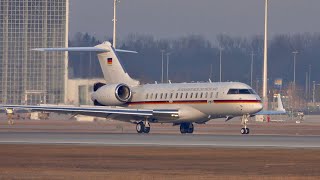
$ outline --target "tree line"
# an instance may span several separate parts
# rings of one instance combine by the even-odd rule
[[[132,34],[117,43],[121,49],[133,50],[138,51],[138,54],[128,54],[124,53],[119,55],[126,69],[131,76],[144,82],[151,83],[156,81],[161,82],[162,50],[164,51],[164,66],[165,68],[169,56],[169,79],[173,82],[209,81],[209,77],[212,81],[219,81],[220,57],[221,52],[222,81],[238,81],[250,84],[251,70],[251,60],[253,52],[253,87],[257,87],[261,86],[263,59],[263,36],[254,36],[245,38],[222,34],[217,36],[215,42],[211,42],[201,35],[191,35],[183,37],[170,39],[157,39],[151,35],[139,34]],[[268,82],[270,86],[277,77],[283,79],[284,86],[289,85],[293,80],[294,69],[293,52],[297,50],[296,61],[296,84],[301,87],[305,87],[307,78],[311,72],[310,81],[320,82],[320,72],[318,68],[320,64],[320,33],[303,33],[301,34],[283,34],[277,35],[269,40],[268,55]],[[84,53],[71,52],[69,55],[69,76],[72,78],[84,78],[103,77],[96,55],[92,53]],[[69,46],[93,46],[103,42],[95,37],[87,33],[78,33],[69,40]],[[166,79],[166,67],[164,74]]]

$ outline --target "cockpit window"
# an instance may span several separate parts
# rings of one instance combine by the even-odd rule
[[[229,89],[228,93],[226,94],[239,94],[239,89]]]
[[[250,89],[239,89],[239,94],[250,94],[252,93],[248,90]]]
[[[255,92],[251,89],[229,89],[228,93],[226,94],[255,94]]]
[[[249,90],[251,94],[256,94],[256,93],[253,89],[249,89]]]

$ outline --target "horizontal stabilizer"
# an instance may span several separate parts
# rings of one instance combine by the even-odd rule
[[[87,52],[109,52],[107,51],[109,50],[100,48],[94,47],[71,47],[67,48],[41,48],[31,49],[34,51],[43,51],[47,52],[54,51],[70,51]]]
[[[116,52],[129,53],[135,53],[135,54],[139,52],[127,50],[117,49],[115,49]]]
[[[61,51],[78,52],[99,52],[97,53],[109,52],[109,50],[101,48],[95,47],[70,47],[68,48],[41,48],[31,49],[34,51],[51,52]],[[119,49],[115,49],[116,52],[129,53],[138,53],[135,51],[125,50]]]
[[[122,83],[126,84],[130,86],[135,86],[140,84],[140,82],[136,80],[131,78],[122,65],[120,60],[116,53],[118,52],[123,53],[136,53],[138,52],[134,51],[119,49],[114,49],[111,43],[109,42],[104,42],[101,44],[97,45],[93,47],[76,47],[54,48],[41,48],[31,49],[34,51],[39,51],[52,52],[56,51],[63,52],[67,51],[74,52],[92,52],[97,55],[106,83],[114,84],[118,83]]]

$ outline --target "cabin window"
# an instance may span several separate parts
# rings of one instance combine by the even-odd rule
[[[150,98],[151,100],[153,97],[153,93],[151,93]]]
[[[208,92],[206,92],[205,97],[206,98],[208,98]]]
[[[156,92],[155,97],[156,100],[158,96],[158,95]]]
[[[146,95],[146,99],[148,99],[148,92]]]
[[[177,92],[175,98],[178,99],[178,94]]]
[[[190,98],[193,98],[193,93],[191,93]]]
[[[180,94],[180,99],[184,98],[183,97],[183,93]]]
[[[170,99],[174,98],[173,97],[173,93],[170,93]]]
[[[216,98],[218,98],[218,92],[216,92]]]
[[[203,93],[201,91],[200,98],[203,98]]]
[[[188,93],[186,93],[185,97],[187,100],[188,96]]]
[[[195,96],[195,98],[198,98],[198,93],[196,93]]]
[[[163,99],[163,93],[161,93],[160,98],[161,99]]]
[[[211,92],[210,97],[211,98],[213,98],[213,92]]]
[[[167,99],[168,95],[169,94],[165,93],[165,99]]]

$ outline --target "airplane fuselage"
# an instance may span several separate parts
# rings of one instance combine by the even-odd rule
[[[157,118],[155,122],[205,122],[211,119],[223,117],[230,117],[241,116],[245,114],[253,114],[260,111],[262,109],[261,98],[253,91],[251,87],[245,84],[236,82],[222,82],[220,83],[186,83],[164,84],[148,84],[132,87],[132,100],[124,105],[127,107],[137,109],[157,109],[165,111],[167,109],[174,109],[179,110],[179,115],[176,117],[165,117]]]

